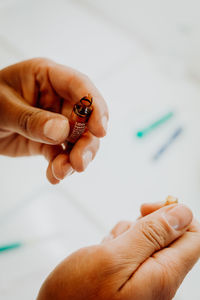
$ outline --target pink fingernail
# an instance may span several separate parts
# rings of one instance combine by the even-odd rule
[[[108,124],[108,120],[106,116],[103,116],[102,119],[102,125],[105,131],[106,132],[107,132]]]
[[[88,150],[89,151],[86,151],[83,155],[83,162],[84,170],[86,168],[91,161],[93,156],[92,152]]]
[[[169,210],[165,213],[165,217],[170,226],[171,226],[176,230],[182,230],[190,224],[193,218],[193,217],[192,213],[190,209],[183,205],[178,205]]]
[[[65,138],[68,132],[68,124],[67,120],[58,119],[58,118],[56,119],[51,119],[46,122],[44,126],[43,132],[46,137],[54,141],[59,141]]]

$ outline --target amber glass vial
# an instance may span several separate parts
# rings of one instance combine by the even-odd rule
[[[92,112],[93,108],[92,109],[93,98],[89,95],[84,97],[83,97],[78,103],[74,105],[69,121],[70,125],[70,132],[67,141],[67,149],[70,150],[76,142],[85,131],[87,127],[87,123]]]

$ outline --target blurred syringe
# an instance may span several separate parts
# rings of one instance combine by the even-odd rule
[[[155,161],[159,159],[160,157],[168,148],[178,137],[181,133],[182,133],[183,129],[182,127],[178,127],[174,132],[172,135],[162,147],[161,145],[161,147],[153,157],[154,162]]]

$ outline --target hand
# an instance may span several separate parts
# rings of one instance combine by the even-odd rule
[[[171,300],[174,296],[179,286],[186,275],[196,262],[200,256],[200,226],[197,222],[193,220],[192,212],[185,206],[178,204],[162,207],[162,203],[153,205],[143,205],[141,209],[142,215],[135,223],[129,222],[121,222],[114,228],[108,238],[105,239],[101,245],[84,248],[73,254],[61,263],[49,276],[44,283],[41,289],[37,300],[115,300]]]
[[[87,76],[73,69],[57,64],[52,61],[45,59],[38,58],[19,63],[11,66],[0,71],[0,154],[11,156],[35,155],[40,154],[44,155],[49,162],[47,173],[48,180],[53,184],[55,184],[75,170],[79,172],[83,171],[94,157],[99,147],[99,138],[105,136],[108,117],[108,110],[104,100],[98,91]],[[68,119],[75,103],[90,92],[94,100],[94,109],[88,123],[88,130],[76,143],[69,155],[64,153],[60,144],[65,141],[69,132],[69,124]]]

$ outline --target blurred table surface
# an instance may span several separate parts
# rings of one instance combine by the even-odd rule
[[[199,80],[200,66],[200,47],[197,38],[200,26],[200,22],[196,13],[199,7],[198,1],[170,1],[162,7],[158,1],[137,1],[51,0],[5,0],[0,0],[0,66],[3,67],[15,62],[32,57],[48,57],[60,63],[69,65],[89,75],[106,99],[110,112],[110,122],[108,134],[102,141],[100,150],[95,160],[83,174],[75,174],[55,187],[50,186],[45,177],[45,171],[47,164],[42,157],[24,158],[16,158],[0,157],[0,244],[16,241],[27,241],[23,248],[0,254],[0,292],[4,300],[17,299],[35,299],[41,283],[54,266],[71,252],[81,247],[99,242],[108,231],[121,219],[134,220],[139,214],[139,207],[144,202],[151,202],[163,200],[170,194],[178,197],[180,201],[190,206],[198,219],[200,210],[200,150],[200,84]],[[194,300],[198,300],[200,296],[199,282],[200,264],[196,265],[184,282],[177,294],[176,299],[185,300],[190,297]],[[164,125],[141,140],[136,138],[136,132],[169,111],[174,111],[174,117]],[[152,157],[180,125],[183,129],[183,133],[155,163]]]

